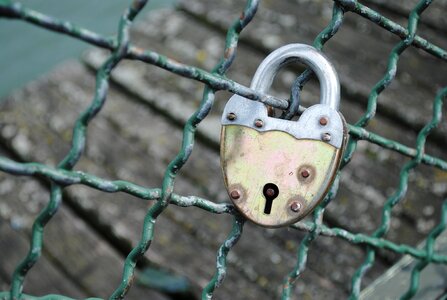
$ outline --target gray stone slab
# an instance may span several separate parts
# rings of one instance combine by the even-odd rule
[[[62,204],[56,215],[45,227],[44,236],[43,255],[29,273],[25,281],[25,292],[34,295],[42,295],[54,293],[76,298],[93,297],[100,297],[107,298],[119,284],[124,258],[118,253],[99,235],[80,218],[73,213],[66,205]],[[0,246],[0,269],[10,278],[15,267],[25,255],[28,250],[31,228],[37,214],[48,201],[49,191],[34,179],[22,177],[15,177],[0,172],[0,228],[1,233]],[[140,299],[145,296],[155,300],[167,300],[166,296],[152,290],[135,285],[129,299]]]
[[[130,61],[114,72],[113,80],[126,94],[113,87],[106,107],[90,126],[87,150],[78,167],[100,176],[130,180],[148,186],[159,187],[165,166],[175,154],[180,144],[180,130],[175,125],[182,124],[197,105],[203,86],[153,67]],[[40,161],[53,164],[65,154],[68,149],[74,118],[90,99],[93,89],[93,76],[76,65],[65,65],[52,74],[9,98],[2,108],[2,139],[23,159]],[[192,209],[170,207],[157,224],[154,246],[148,253],[149,259],[192,278],[197,294],[214,272],[215,251],[229,229],[229,218],[222,218]],[[379,214],[385,198],[396,188],[399,168],[406,160],[401,156],[366,143],[360,143],[358,151],[351,164],[343,172],[342,185],[339,196],[330,206],[326,215],[328,221],[355,231],[371,232],[380,221]],[[272,232],[248,225],[244,237],[234,251],[227,280],[218,292],[218,297],[226,299],[234,294],[234,290],[244,291],[237,296],[246,299],[259,299],[277,294],[277,287],[286,270],[290,270],[294,261],[293,254],[303,234],[285,230]],[[180,61],[208,68],[213,65],[221,54],[224,39],[221,31],[207,27],[189,16],[181,13],[168,12],[154,14],[135,28],[132,35],[136,43],[146,48],[154,49]],[[299,281],[296,292],[302,296],[338,299],[346,295],[350,277],[363,258],[362,250],[348,243],[320,237],[311,248],[307,270]],[[191,159],[180,174],[176,189],[179,193],[200,195],[216,201],[228,201],[222,184],[219,180],[220,170],[216,150],[218,143],[220,113],[228,93],[219,93],[218,100],[211,115],[199,128],[203,143],[197,143]],[[69,189],[70,201],[103,228],[107,228],[113,237],[130,245],[138,240],[147,203],[122,195],[105,195],[86,188],[74,187]],[[439,213],[436,208],[445,190],[445,173],[422,168],[420,173],[411,178],[412,186],[403,208],[397,209],[390,238],[399,242],[414,244],[429,230],[431,221]],[[238,57],[230,74],[231,78],[248,85],[255,68],[264,55],[245,45],[240,47]],[[378,116],[368,129],[410,145],[414,142],[415,134],[398,125]],[[295,73],[284,72],[274,90],[286,97]],[[272,20],[288,20],[281,14],[273,14],[276,8],[260,13],[261,21],[272,25]],[[87,55],[85,61],[94,69],[105,58],[103,53],[95,51]],[[306,86],[304,103],[316,102],[318,85],[314,83]],[[348,120],[354,120],[363,112],[359,105],[353,104],[343,108]],[[387,265],[378,259],[374,270],[364,280],[369,282],[382,272]],[[214,18],[238,15],[240,11],[228,13],[224,7],[216,6]],[[308,10],[304,12],[322,24],[328,19],[316,19],[322,12],[317,9],[313,16]],[[445,156],[442,150],[430,144],[429,152]],[[346,78],[351,81],[359,74],[347,72]],[[203,254],[198,258],[191,255],[199,251]],[[174,234],[181,231],[180,238]],[[261,249],[270,249],[261,253]]]
[[[43,255],[35,268],[30,271],[24,285],[24,292],[35,295],[44,295],[49,293],[62,294],[77,298],[85,298],[87,295],[78,284],[71,279],[66,277],[64,273],[56,266],[47,255]],[[14,229],[13,223],[0,215],[0,254],[0,292],[8,291],[10,287],[12,273],[17,265],[29,250],[29,243],[27,237],[20,230]],[[5,214],[5,206],[2,204],[1,215]]]
[[[411,277],[411,273],[418,261],[410,256],[405,256],[397,263],[370,285],[362,291],[360,299],[365,300],[388,300],[397,299],[405,293],[409,287]],[[413,299],[417,300],[442,299],[447,296],[447,266],[442,264],[430,264],[420,273],[419,286],[418,291]],[[437,238],[435,249],[436,253],[447,255],[447,233],[445,232]],[[421,243],[420,249],[424,247],[425,243]]]

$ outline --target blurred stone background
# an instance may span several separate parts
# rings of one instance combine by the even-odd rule
[[[95,71],[107,55],[107,51],[93,49],[77,41],[34,27],[25,39],[20,33],[22,27],[33,28],[28,24],[0,19],[0,39],[9,41],[0,50],[1,93],[0,128],[1,155],[22,161],[37,161],[54,166],[69,150],[74,120],[93,98]],[[124,179],[149,187],[160,186],[164,170],[180,147],[182,125],[201,99],[203,84],[173,74],[153,66],[134,61],[124,61],[113,73],[107,103],[89,127],[87,151],[76,168],[108,179]],[[24,292],[35,295],[56,293],[78,298],[93,296],[108,297],[120,281],[124,258],[139,238],[148,203],[124,194],[106,194],[80,185],[66,188],[63,206],[46,228],[44,255],[31,271],[25,284]],[[214,274],[217,249],[231,229],[230,216],[211,214],[199,209],[170,206],[157,222],[154,240],[140,267],[136,282],[130,291],[129,299],[199,299],[200,291]],[[173,6],[148,10],[140,16],[132,30],[132,42],[138,46],[154,50],[178,61],[210,70],[222,55],[226,28],[242,11],[244,1],[184,0]],[[397,188],[400,169],[408,158],[370,143],[360,142],[353,160],[343,171],[339,193],[325,213],[325,223],[355,232],[372,233],[379,224],[383,203]],[[411,147],[415,145],[417,131],[431,119],[431,106],[437,90],[447,84],[447,64],[411,46],[400,58],[396,80],[380,95],[378,113],[369,126],[368,130]],[[229,270],[224,284],[216,290],[215,299],[278,299],[283,277],[292,270],[296,260],[296,251],[304,233],[287,229],[263,229],[248,222],[239,242],[229,256]],[[388,55],[400,38],[349,12],[338,34],[326,44],[324,51],[335,65],[342,84],[341,110],[349,123],[353,123],[365,112],[368,93],[385,72]],[[236,59],[227,76],[247,87],[258,65],[269,52],[282,45],[294,42],[310,44],[331,19],[333,1],[262,1],[256,17],[243,33]],[[0,173],[0,290],[7,290],[14,267],[27,252],[32,223],[38,212],[48,202],[48,187],[40,181],[29,178],[20,178]],[[351,276],[364,259],[365,248],[342,240],[320,236],[311,246],[306,270],[296,283],[296,299],[344,299],[349,294]],[[393,210],[392,229],[386,237],[394,242],[416,246],[438,222],[442,201],[447,195],[447,173],[421,164],[411,176],[409,189],[403,202]],[[198,140],[190,160],[180,172],[175,190],[182,195],[196,195],[218,202],[228,202],[221,175],[218,150],[221,112],[230,94],[218,91],[218,98],[211,114],[199,128]],[[72,16],[76,22],[103,33],[113,34],[122,9],[128,4],[111,2],[109,11],[104,2],[95,1],[88,5],[105,5],[97,11],[84,8]],[[447,49],[445,18],[441,17],[447,6],[443,1],[434,4],[424,13],[418,34]],[[408,1],[401,5],[378,0],[361,1],[405,27],[408,13],[415,1]],[[400,259],[400,255],[387,251],[379,251],[374,267],[366,274],[363,284],[367,286]],[[447,125],[445,121],[428,139],[426,153],[447,160]],[[291,84],[303,66],[294,66],[281,72],[270,93],[288,99]],[[305,86],[301,100],[307,106],[319,100],[318,82],[314,80]],[[74,9],[56,10],[59,5],[38,7],[32,1],[23,1],[34,8],[67,20]],[[179,286],[175,290],[155,289],[150,283],[165,274]],[[48,55],[46,45],[60,54]],[[79,60],[75,55],[86,48]]]

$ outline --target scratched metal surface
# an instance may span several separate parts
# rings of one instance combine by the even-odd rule
[[[150,247],[152,241],[156,236],[153,231],[159,216],[172,204],[179,206],[191,206],[216,214],[229,214],[233,216],[233,226],[226,239],[219,248],[215,273],[203,290],[203,299],[212,298],[215,289],[223,284],[227,270],[227,255],[241,236],[245,220],[227,203],[218,203],[195,196],[185,196],[174,192],[174,185],[177,174],[192,153],[197,125],[208,115],[213,104],[215,90],[227,90],[255,101],[259,101],[283,109],[295,106],[293,97],[289,101],[260,93],[223,76],[234,60],[240,32],[245,28],[255,15],[258,1],[248,1],[241,17],[236,19],[228,31],[224,54],[221,59],[211,72],[174,61],[154,51],[144,50],[130,44],[129,29],[133,20],[145,4],[145,0],[136,2],[126,10],[120,21],[117,38],[108,38],[47,16],[38,14],[19,5],[4,1],[0,5],[0,15],[7,18],[22,19],[33,24],[83,40],[94,45],[112,50],[112,54],[98,70],[95,95],[90,106],[80,114],[73,131],[72,146],[56,168],[42,163],[14,161],[6,157],[0,158],[0,170],[10,174],[43,177],[51,183],[51,193],[50,200],[34,223],[31,250],[14,272],[11,290],[0,294],[4,298],[34,298],[21,293],[26,274],[38,260],[41,254],[45,225],[56,213],[62,199],[62,189],[69,185],[80,184],[109,193],[122,192],[147,200],[154,200],[154,205],[147,211],[140,240],[125,261],[121,282],[110,298],[124,298],[131,285],[136,263]],[[110,181],[85,172],[72,170],[82,155],[86,145],[88,124],[104,106],[111,72],[123,59],[143,61],[182,76],[196,80],[205,84],[202,100],[197,109],[189,118],[184,127],[182,148],[167,167],[161,187],[150,188],[127,181]],[[390,228],[392,209],[402,201],[408,189],[410,173],[418,166],[426,165],[443,171],[447,171],[447,161],[425,153],[426,139],[441,121],[443,100],[447,94],[447,88],[442,89],[433,97],[432,117],[419,132],[414,146],[407,146],[364,129],[374,120],[379,96],[393,80],[398,69],[397,63],[406,49],[414,45],[445,64],[447,57],[446,51],[416,34],[418,20],[431,1],[421,1],[412,9],[406,29],[358,2],[337,0],[333,4],[333,15],[328,25],[315,39],[314,46],[321,49],[328,40],[337,36],[337,31],[342,28],[345,14],[354,14],[362,16],[398,36],[402,39],[389,54],[387,69],[383,77],[373,87],[369,95],[367,109],[357,121],[349,125],[350,138],[341,171],[350,163],[360,141],[368,142],[410,158],[400,171],[398,184],[383,206],[380,225],[371,233],[353,233],[337,227],[330,227],[322,223],[322,217],[325,209],[337,195],[338,179],[333,186],[329,195],[315,211],[312,220],[295,224],[290,227],[307,232],[298,249],[295,268],[285,277],[282,292],[282,299],[290,299],[294,282],[305,271],[308,250],[319,235],[337,237],[352,243],[365,245],[367,249],[366,258],[352,277],[351,298],[358,299],[364,274],[373,266],[377,251],[385,249],[402,254],[407,254],[419,260],[412,272],[412,279],[407,291],[403,291],[402,299],[409,299],[415,295],[419,286],[418,275],[429,264],[446,264],[447,256],[434,250],[434,242],[445,228],[447,204],[441,207],[441,220],[428,235],[426,246],[422,249],[407,245],[399,245],[385,238]],[[295,81],[295,86],[303,86],[310,77],[310,72],[306,71]],[[66,299],[61,295],[53,297]]]

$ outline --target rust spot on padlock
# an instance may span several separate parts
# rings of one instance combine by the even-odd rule
[[[324,116],[319,119],[319,123],[321,126],[325,126],[327,125],[329,121],[327,117],[325,116]]]
[[[229,195],[232,200],[237,201],[239,202],[244,200],[246,197],[246,192],[244,188],[241,184],[236,183],[229,186],[228,192],[229,190]]]
[[[238,210],[248,219],[260,225],[268,227],[279,227],[294,223],[302,219],[314,209],[327,193],[341,161],[342,154],[347,132],[343,117],[338,111],[339,93],[338,79],[332,66],[319,51],[309,46],[294,44],[280,48],[267,57],[258,68],[251,84],[251,88],[262,93],[266,93],[278,69],[290,61],[300,60],[311,67],[319,79],[321,91],[320,103],[307,108],[301,115],[298,121],[291,121],[273,118],[271,114],[272,109],[258,102],[252,101],[236,95],[231,98],[225,107],[222,119],[221,146],[221,161],[225,182],[230,198]]]
[[[263,125],[263,121],[259,119],[256,119],[254,123],[254,124],[257,128],[261,128]]]
[[[302,177],[303,178],[308,178],[310,175],[310,173],[308,169],[305,169],[301,171],[300,174]]]
[[[302,183],[308,183],[312,181],[312,180],[317,174],[315,167],[310,164],[304,164],[300,166],[299,166],[297,174],[298,174],[298,180]]]
[[[235,189],[234,191],[233,189],[230,193],[230,197],[234,200],[238,200],[240,197],[241,196],[240,191]]]

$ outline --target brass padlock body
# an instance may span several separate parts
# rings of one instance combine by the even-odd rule
[[[294,223],[306,216],[321,200],[326,193],[338,167],[342,156],[341,150],[325,142],[305,139],[298,139],[284,132],[278,131],[259,132],[251,128],[234,125],[227,125],[222,128],[222,151],[228,154],[222,157],[222,165],[224,169],[224,180],[230,195],[238,195],[231,200],[244,216],[256,223],[268,227],[276,227]],[[264,186],[270,183],[276,185],[280,191],[272,202],[271,213],[265,213],[266,201],[263,191]]]
[[[290,61],[299,60],[310,66],[319,77],[321,90],[321,103],[307,108],[296,122],[268,117],[266,105],[235,95],[227,103],[222,118],[221,147],[221,163],[226,187],[231,200],[240,212],[246,217],[257,224],[268,227],[278,227],[294,223],[302,219],[314,209],[327,193],[339,167],[347,135],[345,120],[338,111],[339,93],[338,78],[332,66],[320,52],[310,46],[298,44],[293,44],[278,49],[266,58],[256,72],[251,87],[264,92],[270,86],[274,76],[281,66]]]

